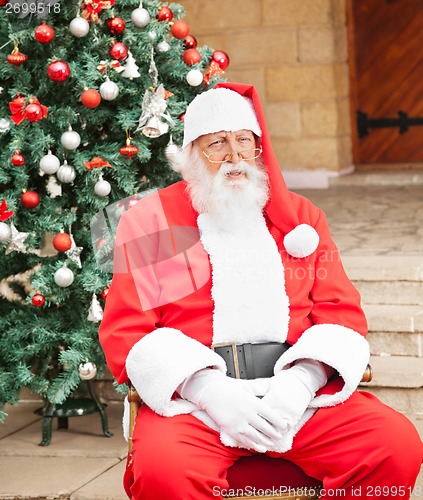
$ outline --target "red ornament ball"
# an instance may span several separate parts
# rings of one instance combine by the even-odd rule
[[[45,301],[45,297],[42,295],[38,293],[32,297],[32,304],[37,307],[41,307],[44,305]]]
[[[188,24],[184,21],[182,20],[178,20],[173,23],[173,24],[170,31],[175,38],[180,39],[184,39],[189,33],[190,28]]]
[[[183,122],[184,122],[185,114],[185,112],[183,113],[180,115],[179,114],[179,119]]]
[[[171,21],[173,17],[173,13],[171,9],[167,7],[163,6],[161,7],[159,7],[159,12],[156,17],[159,21]]]
[[[101,101],[101,96],[99,92],[97,90],[93,89],[87,89],[82,93],[81,97],[81,101],[84,106],[90,109],[94,109],[94,108],[98,107]]]
[[[38,42],[43,43],[48,43],[52,41],[55,36],[55,33],[53,28],[44,22],[44,23],[39,26],[35,29],[35,38]]]
[[[121,147],[119,151],[121,155],[125,156],[129,159],[130,159],[139,152],[139,148],[131,144],[129,139],[128,139],[125,146]]]
[[[40,105],[36,103],[30,103],[25,107],[24,114],[27,119],[31,122],[35,122],[40,121],[43,117],[43,111]]]
[[[197,49],[193,48],[189,49],[188,49],[182,54],[183,60],[187,65],[191,66],[201,61],[201,56]]]
[[[33,191],[25,191],[21,197],[21,202],[24,207],[28,209],[31,209],[36,207],[40,202],[40,198],[37,192]]]
[[[0,7],[3,6],[7,5],[7,4],[9,0],[0,0]]]
[[[212,61],[215,61],[223,71],[224,70],[228,67],[230,61],[229,60],[229,56],[223,51],[214,51],[212,55]]]
[[[51,80],[57,82],[61,82],[65,81],[69,78],[70,74],[70,69],[67,63],[61,60],[58,60],[53,62],[49,65],[47,70],[48,76]]]
[[[105,301],[109,292],[109,287],[106,287],[101,293],[102,298],[103,298]]]
[[[11,160],[13,165],[16,166],[20,166],[24,165],[25,161],[24,157],[17,151],[16,151]]]
[[[184,45],[185,49],[197,48],[197,41],[195,37],[191,35],[187,35],[184,41]]]
[[[109,51],[110,56],[114,59],[119,61],[123,60],[127,57],[128,53],[128,49],[127,49],[126,45],[121,42],[115,42],[112,46]]]
[[[72,241],[70,235],[66,233],[63,232],[59,232],[53,239],[53,244],[54,248],[60,252],[64,252],[70,249],[72,245]]]
[[[111,34],[113,35],[122,34],[125,29],[125,22],[122,18],[118,17],[112,17],[107,23],[108,28]]]

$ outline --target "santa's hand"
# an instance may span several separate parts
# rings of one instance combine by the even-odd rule
[[[223,432],[232,438],[240,446],[262,452],[272,447],[272,443],[281,438],[286,426],[285,422],[269,406],[247,389],[248,385],[240,384],[238,380],[228,377],[216,370],[207,368],[195,373],[179,386],[178,391],[182,397],[194,403],[200,408],[206,411]]]
[[[324,386],[327,381],[327,377],[325,369],[322,363],[312,360],[305,359],[299,361],[289,369],[282,370],[270,379],[270,388],[262,400],[272,408],[285,420],[288,426],[292,428],[299,422],[318,389]]]

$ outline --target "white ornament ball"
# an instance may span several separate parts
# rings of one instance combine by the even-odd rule
[[[76,172],[73,166],[69,165],[65,160],[64,164],[60,166],[56,174],[57,179],[62,183],[67,184],[71,183],[75,180],[76,176]]]
[[[63,288],[65,288],[69,286],[73,283],[74,279],[74,275],[71,269],[70,269],[66,267],[68,266],[64,265],[62,267],[55,272],[54,277],[55,283],[59,286]]]
[[[105,180],[101,179],[95,184],[94,189],[95,194],[100,197],[104,197],[108,196],[111,191],[111,186],[109,182]]]
[[[200,70],[194,69],[188,72],[186,76],[186,79],[189,85],[193,86],[197,86],[201,84],[203,81],[203,75]]]
[[[150,21],[150,16],[147,10],[143,8],[136,8],[131,14],[131,20],[134,25],[138,27],[145,27]]]
[[[97,372],[97,368],[95,364],[89,361],[86,362],[79,365],[78,370],[79,375],[82,380],[90,380],[94,378],[96,376]]]
[[[106,81],[101,84],[99,91],[102,98],[109,101],[113,100],[118,96],[119,92],[119,88],[116,83],[110,81],[107,77]]]
[[[70,31],[74,36],[79,38],[84,37],[89,33],[90,27],[89,23],[84,18],[80,17],[75,17],[71,22],[69,26]]]
[[[80,145],[81,139],[80,135],[75,131],[70,128],[67,132],[63,133],[61,137],[61,142],[63,146],[64,147],[69,150],[73,150],[75,149]]]
[[[59,158],[54,155],[49,150],[48,154],[42,157],[39,165],[41,170],[46,174],[51,175],[57,172],[60,166],[60,162]]]
[[[171,47],[167,41],[162,41],[157,44],[155,50],[158,53],[164,53],[169,51]]]
[[[157,32],[153,31],[149,31],[151,32],[148,32],[148,37],[149,37],[151,41],[155,41],[157,38]]]
[[[0,221],[0,242],[2,242],[6,241],[10,238],[11,234],[11,230],[9,226],[4,222]]]

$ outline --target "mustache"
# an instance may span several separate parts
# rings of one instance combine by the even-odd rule
[[[247,175],[254,171],[254,168],[248,164],[245,160],[243,160],[235,164],[230,162],[224,162],[218,171],[218,175],[226,176],[231,173],[231,172],[236,171],[247,174]]]

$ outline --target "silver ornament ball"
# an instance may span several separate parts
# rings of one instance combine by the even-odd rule
[[[165,53],[169,51],[171,47],[167,41],[162,41],[157,44],[155,50],[158,53]]]
[[[116,83],[110,81],[107,77],[106,81],[101,84],[99,91],[102,98],[109,101],[113,100],[118,96],[119,92],[119,88]]]
[[[3,242],[9,240],[11,235],[11,228],[4,222],[0,221],[0,242]]]
[[[75,131],[71,129],[61,135],[61,142],[64,148],[68,149],[69,150],[74,150],[80,145],[81,139],[80,135]]]
[[[58,158],[49,151],[48,154],[42,157],[39,165],[41,170],[46,174],[51,175],[57,172],[60,166],[60,162],[59,158]]]
[[[89,33],[90,27],[89,23],[84,18],[80,17],[75,17],[71,22],[69,26],[70,31],[74,36],[79,38],[84,37]]]
[[[150,21],[150,16],[147,10],[143,8],[136,8],[131,14],[131,20],[134,25],[138,27],[145,27]]]
[[[66,160],[65,163],[59,167],[58,172],[57,170],[56,176],[59,181],[64,184],[68,184],[73,182],[75,180],[76,176],[76,172],[73,166],[67,164]]]
[[[111,191],[111,186],[109,182],[105,180],[101,179],[95,184],[94,189],[95,194],[100,197],[104,197],[108,196]]]
[[[79,365],[78,370],[79,375],[82,380],[90,380],[94,378],[96,376],[97,372],[97,368],[95,364],[92,362],[88,361]]]
[[[69,286],[73,283],[74,279],[74,275],[71,269],[70,269],[66,267],[68,266],[64,265],[56,271],[54,275],[54,280],[56,284],[60,287],[65,288]]]

